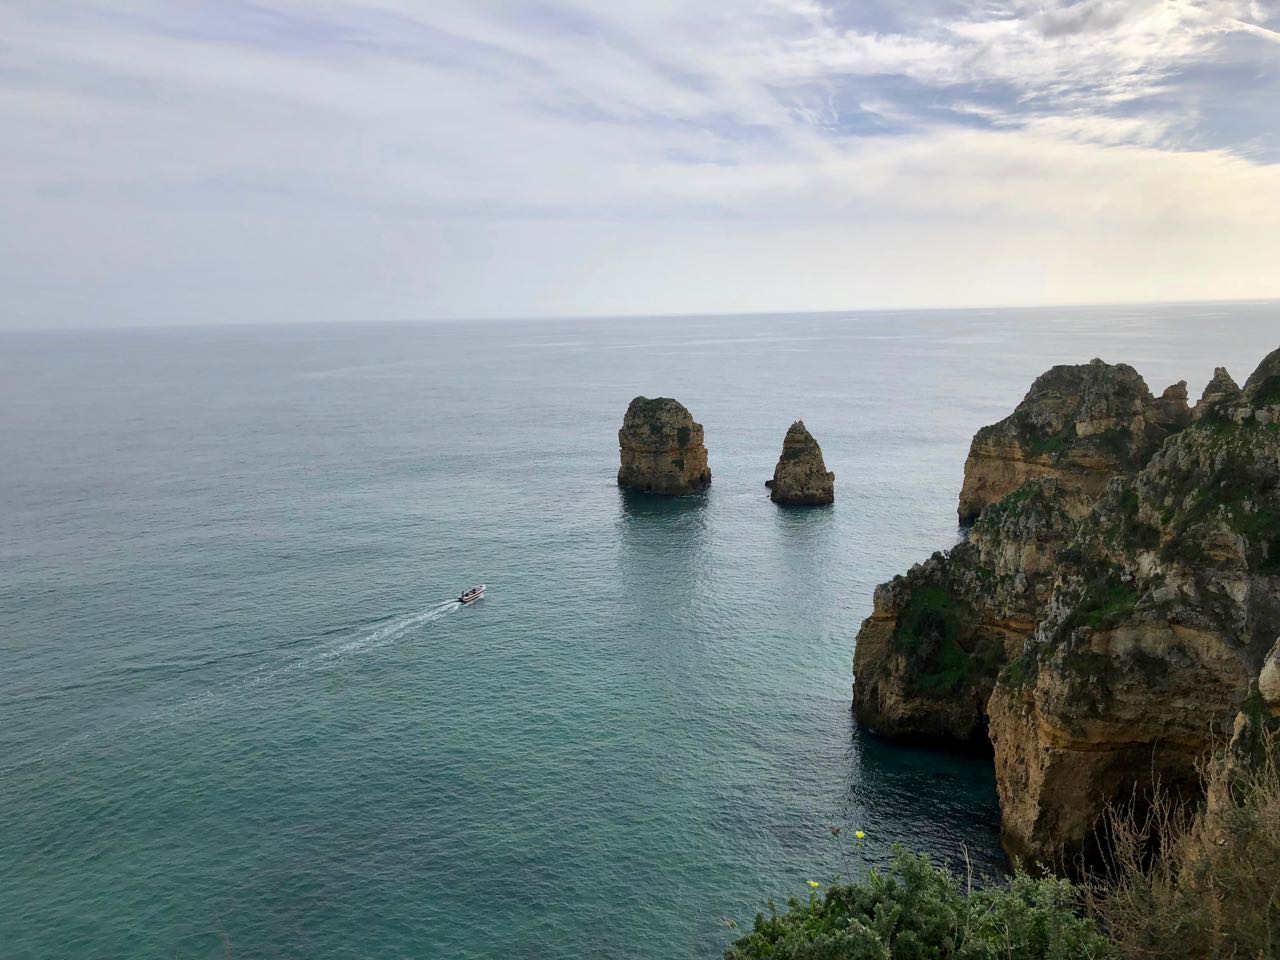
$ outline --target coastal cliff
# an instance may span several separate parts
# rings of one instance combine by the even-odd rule
[[[797,420],[789,428],[784,438],[783,449],[772,479],[765,484],[771,491],[771,500],[782,505],[810,506],[834,503],[834,473],[827,471],[820,446],[801,421]]]
[[[861,725],[891,737],[992,744],[1007,852],[1015,859],[1059,867],[1086,851],[1106,804],[1144,793],[1157,781],[1172,789],[1196,789],[1196,765],[1216,737],[1227,737],[1280,632],[1280,350],[1267,357],[1241,390],[1219,369],[1193,413],[1180,384],[1154,399],[1131,367],[1102,364],[1055,368],[1040,378],[1013,416],[977,433],[967,466],[962,507],[980,511],[967,540],[877,589],[874,610],[859,632],[855,657],[855,708]],[[1033,453],[1028,436],[1061,436],[1054,454]]]
[[[1143,465],[1168,435],[1186,426],[1191,419],[1185,382],[1169,386],[1159,399],[1152,395],[1142,377],[1128,364],[1112,365],[1096,358],[1088,364],[1055,366],[1038,378],[1010,416],[977,432],[966,460],[958,511],[962,522],[976,518],[985,507],[1021,487],[1029,479],[1046,476],[1058,478],[1075,514],[1082,516],[1113,474]]]
[[[858,632],[855,650],[855,710],[861,726],[894,738],[982,745],[986,741],[985,708],[1001,668],[1020,653],[1049,599],[1057,556],[1073,535],[1077,524],[1068,511],[1068,499],[1055,478],[1039,478],[1028,482],[1013,498],[983,513],[968,537],[948,554],[938,553],[875,590],[873,611]]]
[[[688,409],[676,400],[668,398],[651,399],[641,396],[635,398],[628,407],[619,434],[620,456],[619,485],[634,490],[661,495],[676,496],[694,493],[707,487],[711,479],[702,425],[694,421]]]

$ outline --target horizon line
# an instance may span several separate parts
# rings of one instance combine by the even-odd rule
[[[830,316],[842,314],[889,314],[985,311],[1098,309],[1112,307],[1154,307],[1216,305],[1249,305],[1280,304],[1280,295],[1263,297],[1211,298],[1184,300],[1136,300],[966,304],[954,306],[876,306],[804,309],[760,309],[721,311],[554,314],[504,314],[448,315],[375,319],[298,319],[240,320],[184,322],[137,322],[118,324],[60,324],[37,326],[0,326],[0,335],[14,333],[37,333],[60,334],[115,331],[202,330],[255,327],[299,326],[368,326],[485,323],[558,322],[597,322],[676,319],[716,319],[800,316]]]

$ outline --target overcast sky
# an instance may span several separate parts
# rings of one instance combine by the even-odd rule
[[[1036,3],[946,0],[239,0],[0,0],[0,326],[710,312],[1280,297],[1280,4],[1231,0],[1044,0]]]

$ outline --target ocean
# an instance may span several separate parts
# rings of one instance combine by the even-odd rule
[[[885,860],[896,842],[992,874],[1002,869],[990,759],[893,747],[859,731],[850,714],[852,642],[877,584],[957,540],[956,500],[973,431],[1007,414],[1047,366],[1097,357],[1134,364],[1154,391],[1185,378],[1194,399],[1220,363],[1241,382],[1279,339],[1280,303],[594,320],[323,325],[0,333],[0,957],[25,958],[714,958],[765,903]],[[675,396],[704,424],[714,482],[706,494],[669,501],[617,489],[617,427],[636,394]],[[789,423],[803,418],[836,474],[837,504],[807,511],[778,509],[765,491]],[[464,609],[449,599],[483,581],[489,595]]]

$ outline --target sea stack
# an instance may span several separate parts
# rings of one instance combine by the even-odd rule
[[[620,453],[619,486],[637,491],[668,496],[688,495],[703,490],[710,484],[711,476],[702,425],[694,421],[688,409],[676,400],[669,398],[648,398],[641,396],[635,398],[628,407],[619,436]]]
[[[785,505],[810,506],[831,504],[834,500],[834,473],[826,470],[820,446],[801,421],[797,420],[790,426],[784,439],[783,449],[772,480],[766,482],[774,502]]]

